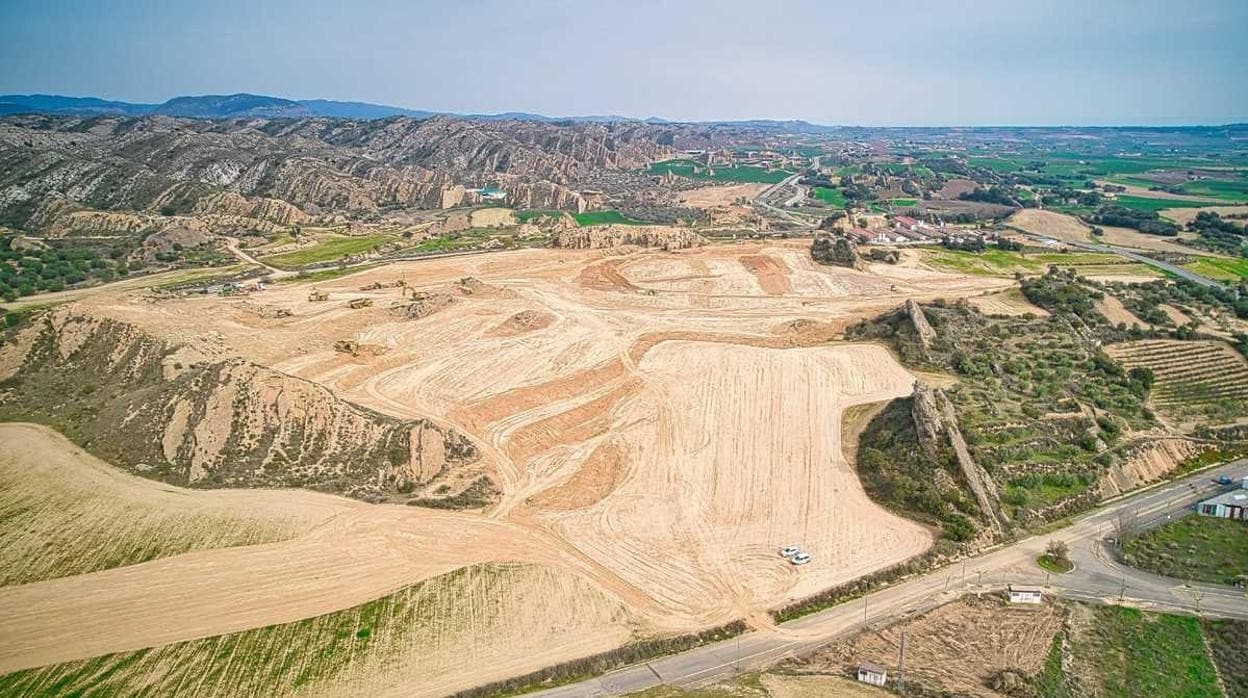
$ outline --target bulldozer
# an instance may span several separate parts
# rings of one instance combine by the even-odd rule
[[[327,292],[317,289],[313,289],[308,296],[308,301],[313,302],[327,301],[329,296]]]

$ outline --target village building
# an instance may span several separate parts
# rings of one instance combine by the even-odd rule
[[[1035,586],[1010,584],[1007,590],[1010,603],[1037,604],[1043,603],[1043,591],[1041,587]]]
[[[915,231],[920,227],[920,223],[916,220],[907,216],[896,216],[893,220],[894,226],[897,230],[910,232]]]
[[[1224,493],[1198,503],[1195,510],[1200,515],[1244,521],[1248,519],[1248,478],[1245,478],[1244,485],[1238,489]]]
[[[865,661],[859,664],[857,671],[857,681],[881,687],[885,685],[887,678],[887,673],[885,667],[879,664],[869,661]]]

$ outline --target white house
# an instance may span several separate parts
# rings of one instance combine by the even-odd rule
[[[1248,485],[1239,489],[1224,493],[1198,503],[1196,508],[1197,514],[1243,521],[1248,519]]]
[[[868,661],[863,661],[859,666],[857,672],[857,681],[881,687],[885,685],[887,676],[886,668],[881,665]]]
[[[1037,586],[1019,585],[1012,584],[1008,586],[1009,601],[1012,603],[1017,603],[1038,604],[1042,603],[1042,588]]]

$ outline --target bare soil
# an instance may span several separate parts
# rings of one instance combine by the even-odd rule
[[[910,394],[914,378],[882,346],[827,343],[847,324],[913,299],[956,298],[1006,289],[1011,281],[946,274],[914,266],[867,272],[813,265],[803,244],[720,246],[681,251],[530,250],[388,265],[319,284],[332,298],[371,298],[373,306],[351,311],[344,302],[312,302],[303,284],[276,284],[244,301],[289,310],[289,316],[260,319],[241,300],[217,297],[158,299],[108,292],[79,303],[78,311],[129,322],[164,340],[197,342],[327,387],[344,399],[393,417],[426,419],[470,437],[501,496],[484,511],[436,511],[418,507],[341,501],[332,517],[290,540],[180,554],[134,565],[0,590],[0,672],[296,621],[375,599],[410,584],[483,562],[539,565],[578,582],[566,605],[619,603],[639,634],[693,630],[739,618],[765,618],[764,610],[909,558],[931,544],[931,533],[871,503],[842,454],[840,427],[845,408]],[[490,660],[515,675],[624,641],[618,626],[574,643],[536,646],[521,639],[497,648]],[[418,292],[438,293],[468,276],[501,292],[460,294],[452,306],[420,318],[391,311],[405,302],[403,289],[383,286],[401,279]],[[180,494],[253,497],[258,508],[318,507],[327,497],[295,491]],[[442,692],[473,685],[480,674],[471,662],[436,679]],[[795,569],[774,551],[798,543],[814,555],[814,563]],[[351,357],[333,349],[343,339],[380,349]],[[534,620],[517,616],[515,638]]]

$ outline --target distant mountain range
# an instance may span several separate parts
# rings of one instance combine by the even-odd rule
[[[598,123],[642,122],[652,124],[681,123],[657,117],[639,119],[615,115],[552,116],[522,112],[508,112],[493,114],[469,114],[420,110],[368,103],[319,99],[307,100],[293,100],[270,96],[241,93],[229,95],[178,96],[160,104],[134,103],[108,100],[92,97],[71,97],[55,95],[0,95],[0,115],[27,113],[66,115],[111,115],[134,116],[158,115],[208,119],[255,118],[271,119],[320,117],[365,120],[405,116],[420,119],[440,115],[479,121],[502,121]],[[798,121],[753,120],[734,122],[706,122],[748,128],[781,129],[791,132],[824,132],[835,128]]]
[[[296,118],[319,117],[355,119],[378,119],[402,116],[425,118],[443,114],[467,119],[495,121],[510,120],[544,122],[572,121],[601,123],[641,121],[616,115],[556,117],[520,112],[492,114],[460,114],[437,112],[368,103],[319,99],[307,100],[293,100],[269,96],[240,93],[231,95],[180,96],[159,104],[134,103],[87,97],[71,97],[55,95],[0,95],[0,114],[32,113],[70,115],[126,115],[130,116],[161,115],[180,117],[212,119],[245,118]],[[668,123],[661,119],[654,118],[645,120],[650,123]]]

